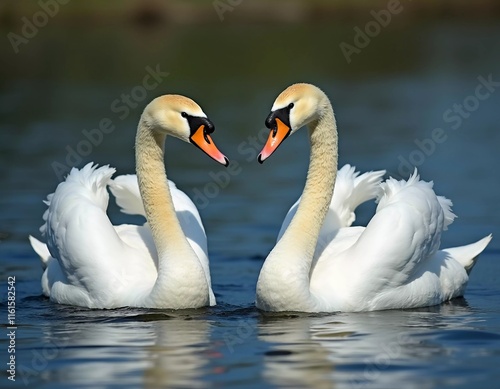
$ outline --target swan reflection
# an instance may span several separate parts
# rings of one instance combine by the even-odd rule
[[[58,344],[59,348],[51,351],[52,357],[45,363],[50,363],[50,381],[68,384],[88,384],[89,380],[96,385],[136,385],[149,388],[179,386],[194,388],[203,386],[202,376],[209,357],[208,344],[210,325],[208,321],[184,315],[142,314],[120,318],[102,319],[103,312],[88,311],[90,316],[98,315],[101,320],[89,322],[87,317],[84,323],[76,321],[69,322],[62,326],[50,326],[44,333],[45,344]],[[121,311],[109,311],[110,316]],[[47,377],[37,377],[45,382]]]
[[[146,359],[152,364],[144,371],[144,379],[145,387],[150,388],[161,386],[166,386],[198,388],[203,386],[202,376],[204,372],[204,368],[208,361],[208,348],[209,322],[202,320],[187,320],[178,319],[174,320],[162,321],[152,323],[156,334],[156,340],[154,345],[147,347],[148,355]]]
[[[422,341],[422,334],[429,334],[430,329],[440,329],[466,328],[468,323],[476,320],[462,298],[447,304],[423,309],[402,311],[383,311],[363,313],[344,313],[323,315],[291,314],[287,315],[269,314],[262,314],[259,324],[259,339],[270,344],[272,348],[264,355],[264,376],[271,383],[285,387],[329,388],[391,387],[402,382],[417,383],[418,368],[431,354],[442,351],[439,346]]]

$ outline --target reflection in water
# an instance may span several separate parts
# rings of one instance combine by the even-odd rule
[[[332,330],[335,325],[331,317],[324,318],[303,316],[298,315],[291,317],[266,317],[262,319],[259,328],[259,338],[264,341],[274,343],[272,350],[267,352],[264,361],[264,375],[269,382],[286,387],[295,387],[328,388],[332,387],[331,373],[334,368],[334,363],[329,360],[329,351],[319,343],[312,340],[311,336],[313,332],[312,328],[318,320],[327,319],[331,322]]]
[[[145,387],[150,388],[168,386],[196,388],[204,386],[201,377],[207,361],[208,348],[207,343],[209,327],[208,322],[201,320],[177,320],[160,321],[152,323],[156,334],[155,345],[148,347],[146,360],[151,361],[152,365],[146,369],[144,377]]]
[[[424,309],[400,311],[388,311],[364,313],[342,313],[324,316],[295,314],[291,316],[263,315],[259,324],[259,338],[263,341],[272,343],[272,350],[266,353],[264,360],[264,376],[272,383],[286,387],[304,387],[319,388],[344,387],[348,388],[365,387],[396,387],[403,382],[412,382],[417,386],[419,370],[428,357],[445,351],[438,345],[421,339],[420,334],[429,328],[440,329],[467,328],[467,323],[475,320],[464,300],[460,299],[448,304]]]
[[[141,314],[137,316],[105,322],[78,324],[69,324],[63,328],[48,327],[44,341],[50,344],[65,344],[57,352],[51,372],[51,381],[78,384],[88,383],[89,377],[92,377],[92,382],[97,385],[116,384],[139,385],[149,388],[179,386],[194,388],[203,386],[201,376],[205,373],[203,369],[207,362],[208,349],[209,323],[204,320],[199,320],[188,317],[173,317],[162,315]],[[65,342],[60,341],[65,336]]]

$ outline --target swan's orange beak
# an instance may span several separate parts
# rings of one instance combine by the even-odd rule
[[[209,134],[205,130],[205,125],[201,125],[194,133],[190,138],[191,142],[203,151],[213,159],[218,162],[225,166],[229,166],[229,161],[218,149]]]
[[[284,123],[278,118],[276,118],[276,126],[271,129],[268,139],[264,147],[258,157],[259,163],[263,163],[269,156],[273,154],[278,147],[290,133],[291,128]]]

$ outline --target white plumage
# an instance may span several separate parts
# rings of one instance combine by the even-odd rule
[[[47,197],[48,210],[44,214],[45,223],[40,229],[49,246],[30,236],[33,248],[40,256],[45,267],[42,282],[43,293],[57,303],[97,308],[113,308],[127,306],[143,306],[157,279],[158,256],[148,223],[141,225],[126,224],[113,226],[106,213],[109,199],[108,186],[115,198],[123,213],[146,216],[140,196],[136,175],[124,175],[111,179],[116,170],[107,166],[98,167],[90,163],[80,170],[73,168],[64,182],[60,183],[55,192]],[[179,221],[188,241],[200,260],[210,286],[210,274],[205,231],[196,207],[186,194],[178,189],[173,182],[169,181],[169,186]],[[210,305],[215,305],[215,297],[210,287]]]
[[[308,124],[311,144],[310,166],[303,194],[290,210],[283,223],[276,244],[262,267],[257,284],[256,306],[266,311],[305,311],[309,312],[362,311],[419,307],[434,305],[463,295],[468,281],[468,275],[479,255],[491,240],[490,235],[470,245],[440,250],[441,234],[453,221],[455,217],[451,210],[451,201],[435,194],[432,182],[421,181],[416,169],[407,181],[390,178],[381,184],[384,171],[369,172],[359,175],[352,166],[346,165],[337,172],[337,130],[333,110],[327,96],[318,88],[309,84],[294,84],[279,95],[266,122],[272,132],[258,160],[262,162],[272,154],[283,140],[303,126]],[[374,198],[378,201],[377,211],[366,227],[351,227],[357,205]]]
[[[180,95],[165,95],[154,100],[146,107],[139,123],[136,140],[136,163],[137,175],[124,175],[111,179],[116,170],[108,166],[98,166],[90,163],[81,169],[73,168],[68,176],[47,199],[48,208],[43,217],[45,223],[40,229],[47,244],[30,237],[33,248],[41,257],[44,270],[41,281],[43,293],[56,303],[95,308],[114,308],[127,306],[165,308],[195,308],[216,303],[211,283],[205,231],[199,214],[193,202],[166,177],[163,154],[165,138],[170,135],[195,144],[218,162],[227,165],[228,161],[215,146],[209,134],[215,129],[201,109],[194,101]],[[109,200],[108,187],[114,195],[123,213],[145,216],[147,221],[144,225],[113,225],[106,214]]]
[[[339,229],[322,232],[311,269],[310,288],[312,294],[318,297],[319,303],[318,309],[322,311],[362,311],[418,307],[434,305],[463,295],[468,279],[468,271],[491,239],[491,235],[471,245],[439,250],[441,234],[453,220],[455,216],[451,211],[451,201],[434,193],[432,183],[421,181],[416,171],[407,181],[390,178],[380,185],[381,192],[377,199],[379,203],[375,214],[366,227],[350,227],[346,225]]]

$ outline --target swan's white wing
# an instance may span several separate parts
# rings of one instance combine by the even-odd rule
[[[380,194],[381,190],[380,184],[383,176],[385,174],[385,170],[366,172],[360,175],[360,172],[356,171],[354,166],[346,164],[338,172],[333,194],[328,213],[322,228],[322,233],[326,234],[332,232],[338,228],[351,226],[355,219],[355,209],[361,204],[369,200],[376,198]]]
[[[327,241],[331,234],[340,228],[345,227],[349,227],[355,220],[355,209],[361,204],[378,196],[380,192],[380,182],[386,170],[366,172],[360,175],[353,166],[346,164],[338,171],[333,194],[328,211],[319,236],[319,241]],[[281,227],[277,241],[284,234],[297,210],[301,198],[291,207],[286,216]]]
[[[121,208],[121,212],[132,215],[138,215],[145,216],[145,212],[137,181],[137,176],[129,174],[130,175],[120,175],[113,179],[109,183],[109,187],[116,200],[117,205]]]
[[[131,293],[139,297],[151,288],[151,274],[156,280],[154,264],[148,252],[129,246],[120,237],[106,214],[109,197],[106,188],[114,169],[107,166],[98,168],[89,164],[80,170],[72,169],[66,180],[59,185],[53,195],[49,196],[48,209],[44,216],[46,222],[41,229],[47,239],[47,246],[52,257],[56,259],[50,262],[42,279],[42,286],[52,300],[59,303],[101,308],[123,306],[123,302]]]
[[[206,235],[202,221],[198,211],[195,205],[192,201],[183,191],[179,190],[173,182],[169,180],[168,182],[174,206],[182,229],[189,243],[197,255],[204,270],[209,285],[211,285]],[[145,216],[145,212],[140,194],[136,175],[121,175],[110,181],[110,190],[116,198],[117,204],[121,207],[121,211],[127,214],[133,214]],[[210,288],[210,304],[215,306],[215,296]],[[149,229],[146,223],[144,228]]]
[[[318,255],[311,277],[311,291],[322,299],[327,306],[333,304],[343,310],[362,310],[385,309],[432,305],[460,295],[465,288],[468,278],[463,264],[458,261],[455,254],[467,251],[477,256],[489,241],[487,237],[474,245],[471,250],[463,248],[449,251],[438,251],[442,231],[453,221],[454,216],[450,208],[451,202],[444,198],[436,196],[432,188],[432,183],[421,181],[416,173],[406,182],[390,179],[382,185],[383,193],[379,199],[379,205],[376,213],[366,228],[343,228],[333,235],[322,251]]]
[[[208,256],[205,230],[198,211],[195,205],[189,197],[182,191],[177,188],[174,182],[167,180],[176,212],[183,231],[199,258]],[[121,175],[110,181],[109,185],[110,189],[123,213],[145,216],[145,212],[140,194],[136,175]]]
[[[437,251],[439,247],[442,232],[455,216],[450,210],[451,202],[443,198],[438,198],[432,189],[433,183],[421,181],[416,173],[407,181],[397,181],[391,178],[382,184],[383,193],[380,197],[376,213],[350,252],[355,255],[357,265],[368,271],[373,271],[372,276],[389,283],[389,287],[396,287],[407,281],[412,276],[414,268]],[[391,271],[396,273],[389,277],[387,273]]]
[[[54,194],[49,195],[47,201],[48,209],[44,215],[45,224],[40,228],[47,240],[47,246],[37,240],[31,239],[33,247],[45,261],[47,267],[42,277],[42,288],[45,294],[58,303],[100,308],[111,308],[140,303],[150,292],[156,281],[158,260],[156,250],[149,226],[125,225],[113,226],[106,214],[109,197],[106,188],[112,181],[110,177],[115,171],[107,166],[98,168],[89,163],[81,170],[73,169],[65,181],[60,184]],[[205,232],[198,212],[190,199],[170,182],[170,189],[179,220],[189,242],[200,259],[210,286]],[[127,213],[143,214],[142,201],[137,196],[139,192],[135,176],[122,176],[118,190],[119,203]],[[215,297],[211,290],[210,302],[215,305]],[[47,258],[47,252],[54,258]]]

